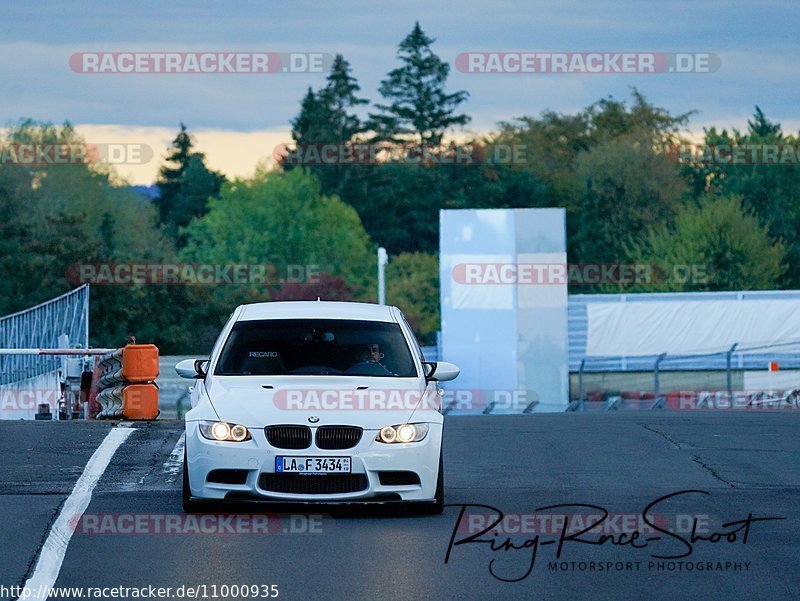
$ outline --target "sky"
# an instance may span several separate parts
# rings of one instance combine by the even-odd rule
[[[0,125],[7,126],[23,118],[59,123],[70,120],[89,143],[147,144],[155,151],[154,159],[144,164],[120,164],[116,170],[134,184],[153,184],[161,158],[182,121],[187,125],[212,167],[232,176],[250,175],[259,161],[268,161],[277,145],[290,141],[289,124],[307,87],[320,88],[326,73],[214,74],[92,74],[73,71],[69,58],[77,53],[122,52],[284,52],[342,54],[351,64],[365,97],[379,102],[378,87],[386,73],[397,66],[397,45],[418,20],[428,35],[435,38],[434,51],[452,66],[447,89],[469,91],[470,99],[461,107],[473,120],[455,136],[490,132],[498,122],[550,110],[571,114],[606,96],[629,100],[632,86],[642,91],[650,101],[677,114],[696,109],[689,128],[696,135],[708,126],[745,128],[756,104],[792,134],[800,129],[797,103],[800,84],[799,51],[800,2],[791,1],[579,1],[429,1],[379,2],[244,1],[232,2],[162,1],[6,2],[0,3]],[[618,74],[466,73],[455,67],[456,56],[468,52],[535,52],[623,52],[710,53],[719,57],[720,67],[712,73],[624,73]]]

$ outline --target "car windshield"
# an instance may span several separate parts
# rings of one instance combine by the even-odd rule
[[[214,375],[242,376],[315,375],[334,375],[380,377],[415,377],[417,373],[408,345],[399,325],[394,323],[352,320],[312,319],[242,321],[235,324],[224,346]]]

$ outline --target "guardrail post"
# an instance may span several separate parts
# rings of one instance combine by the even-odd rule
[[[659,398],[660,388],[660,376],[659,372],[660,364],[666,357],[668,353],[663,353],[658,356],[654,365],[654,397],[656,400]]]
[[[732,355],[739,343],[734,343],[731,347],[726,354],[726,386],[729,396],[729,400],[731,403],[733,398],[732,389],[732,380],[731,367]]]

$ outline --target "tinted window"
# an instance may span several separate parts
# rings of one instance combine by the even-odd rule
[[[355,320],[295,319],[291,320],[272,320],[242,321],[235,324],[223,348],[215,373],[219,375],[351,375],[381,377],[413,377],[417,375],[409,348],[398,324]]]

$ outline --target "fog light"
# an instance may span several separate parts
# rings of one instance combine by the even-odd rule
[[[416,431],[415,427],[411,424],[402,424],[397,430],[396,436],[398,441],[403,443],[410,442],[415,439],[416,435]]]
[[[382,441],[386,443],[390,443],[394,442],[397,436],[397,431],[391,426],[387,426],[382,428],[380,432],[380,437]]]

